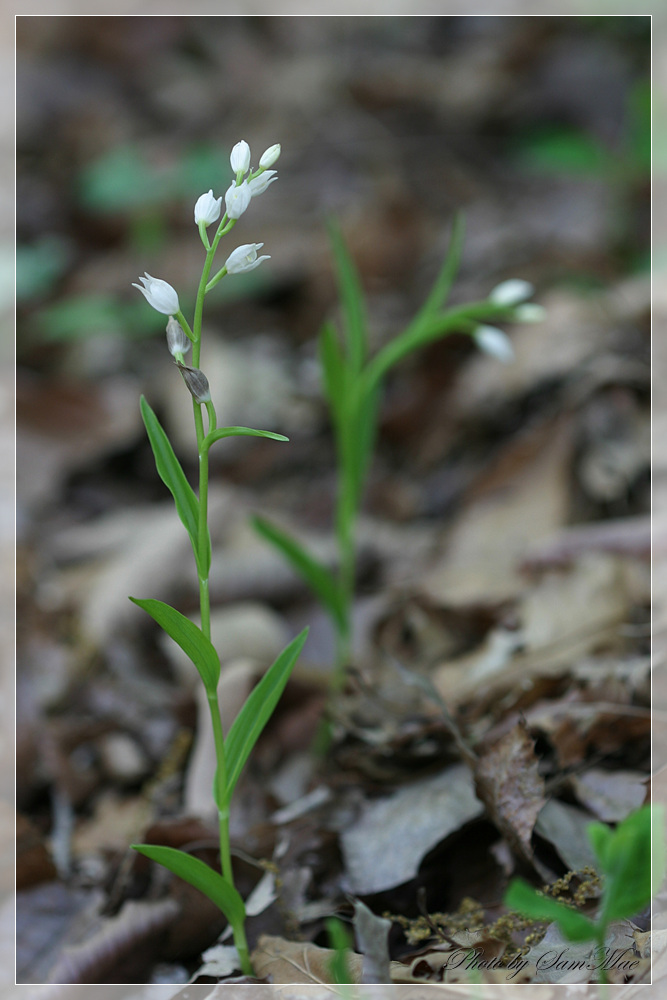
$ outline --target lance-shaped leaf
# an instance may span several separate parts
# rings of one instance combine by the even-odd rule
[[[325,393],[336,422],[340,423],[346,398],[346,391],[347,373],[346,364],[334,327],[329,323],[325,323],[321,331],[319,341],[319,355],[322,368]]]
[[[362,495],[366,479],[366,475],[373,451],[377,432],[377,414],[379,402],[379,390],[375,388],[361,398],[357,418],[354,425],[350,429],[350,474],[354,498],[357,505],[361,503]]]
[[[366,356],[366,322],[364,312],[364,301],[363,292],[356,267],[346,247],[339,229],[332,219],[328,226],[330,241],[336,269],[336,273],[344,320],[349,360],[353,369],[360,372]]]
[[[242,898],[234,887],[217,872],[199,859],[177,849],[159,845],[133,844],[132,848],[150,859],[159,863],[206,895],[224,914],[232,926],[240,926],[245,918],[245,908]]]
[[[416,320],[419,321],[443,308],[459,269],[463,248],[465,232],[465,220],[462,212],[458,212],[454,215],[448,251],[440,271],[426,301],[416,316]]]
[[[221,667],[218,655],[212,644],[199,627],[175,609],[156,599],[138,599],[130,597],[131,601],[146,611],[167,633],[180,647],[196,667],[208,692],[212,693],[217,690]]]
[[[557,921],[565,937],[572,942],[594,940],[596,936],[596,927],[590,920],[578,911],[550,897],[542,895],[521,879],[516,879],[511,882],[504,899],[505,904],[511,909],[536,920]]]
[[[217,428],[207,435],[204,441],[204,447],[209,448],[216,441],[226,438],[236,436],[250,436],[266,438],[283,442],[289,441],[289,438],[281,434],[269,431],[255,429],[239,426],[231,426],[227,427]]]
[[[462,215],[457,215],[454,220],[448,253],[430,294],[422,308],[404,331],[380,350],[369,364],[366,375],[369,390],[377,386],[389,369],[408,354],[419,348],[460,327],[459,311],[455,310],[441,317],[437,315],[444,303],[458,271],[463,247],[464,227]]]
[[[275,709],[308,635],[307,627],[282,651],[262,679],[251,692],[232,725],[225,741],[225,759],[227,775],[227,802],[231,799],[236,784],[244,766],[263,729]]]
[[[298,542],[291,536],[263,518],[256,516],[251,520],[256,531],[279,550],[309,585],[332,616],[338,625],[343,627],[345,622],[345,612],[336,580],[329,570],[314,557]]]
[[[200,565],[200,557],[198,553],[198,527],[199,505],[197,498],[188,482],[166,434],[143,394],[140,403],[142,416],[153,452],[158,474],[172,494],[178,514],[190,538],[197,563],[199,575],[203,578],[207,578],[210,565],[211,551],[210,536],[207,530],[207,548]]]

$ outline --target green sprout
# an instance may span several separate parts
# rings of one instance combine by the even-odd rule
[[[508,321],[532,322],[542,320],[544,312],[540,306],[526,301],[534,292],[528,282],[513,279],[500,283],[485,300],[443,309],[460,265],[464,235],[463,216],[454,219],[448,253],[425,304],[404,330],[373,354],[369,351],[366,312],[360,278],[336,225],[330,224],[330,237],[342,310],[344,334],[341,339],[332,323],[325,323],[318,342],[325,391],[335,438],[338,474],[335,526],[338,554],[337,568],[332,572],[298,540],[264,518],[254,518],[255,529],[281,552],[314,592],[331,619],[336,637],[336,654],[332,685],[334,692],[343,686],[351,652],[351,620],[357,565],[356,528],[377,433],[378,413],[384,381],[390,370],[407,355],[453,332],[471,335],[481,349],[503,361],[512,360],[512,345],[504,332],[489,323]]]
[[[645,806],[630,815],[613,830],[605,823],[595,822],[588,825],[587,832],[598,862],[600,872],[603,876],[603,889],[596,920],[592,919],[565,903],[545,895],[518,878],[512,881],[505,896],[505,904],[512,910],[539,921],[556,921],[565,939],[574,942],[592,941],[596,948],[596,969],[599,973],[599,983],[607,983],[605,943],[608,929],[612,922],[636,915],[651,901],[652,892],[657,890],[664,875],[664,810],[660,807]],[[653,874],[652,869],[652,832],[653,836]]]
[[[329,968],[333,983],[339,987],[338,994],[343,1000],[353,1000],[356,992],[349,987],[353,984],[353,976],[351,971],[349,958],[352,951],[352,943],[350,934],[342,921],[334,917],[329,917],[326,921],[326,928],[329,939],[330,945],[334,953],[331,959]]]
[[[191,488],[166,434],[146,399],[141,398],[141,411],[159,475],[172,494],[177,512],[191,540],[199,583],[201,628],[170,606],[158,600],[129,598],[146,611],[185,652],[199,673],[207,693],[217,762],[212,794],[218,811],[221,873],[184,851],[158,845],[134,844],[133,849],[164,866],[203,892],[219,907],[230,923],[243,974],[253,974],[245,931],[245,905],[234,884],[229,833],[230,802],[247,759],[276,706],[306,640],[308,629],[304,629],[280,654],[250,694],[227,733],[223,734],[218,696],[221,662],[211,642],[209,583],[211,544],[207,518],[209,451],[213,443],[231,436],[257,436],[287,442],[285,435],[244,427],[218,427],[208,381],[199,367],[204,297],[224,276],[254,270],[267,256],[256,256],[261,244],[248,244],[234,250],[213,278],[209,277],[220,238],[230,232],[253,198],[264,192],[277,173],[268,169],[279,158],[280,146],[272,146],[261,157],[257,171],[250,171],[250,149],[243,140],[233,148],[230,160],[235,179],[225,195],[226,209],[211,243],[206,229],[220,218],[223,200],[208,192],[197,200],[194,215],[206,253],[191,328],[183,314],[176,290],[165,281],[146,274],[136,286],[155,310],[169,317],[166,336],[169,349],[192,397],[199,466],[199,495]],[[192,367],[185,364],[184,355],[192,346]],[[205,431],[203,407],[208,415]]]

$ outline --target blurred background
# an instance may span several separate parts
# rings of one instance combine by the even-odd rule
[[[331,215],[339,222],[366,291],[374,347],[401,330],[421,304],[444,256],[453,212],[465,209],[468,238],[452,302],[482,298],[505,277],[529,279],[549,314],[542,325],[508,328],[517,360],[508,366],[477,355],[468,338],[453,336],[407,360],[386,384],[378,446],[361,527],[361,599],[418,590],[437,603],[512,599],[526,587],[521,565],[546,558],[540,544],[574,525],[629,523],[629,541],[607,543],[642,559],[648,545],[650,229],[650,18],[618,16],[159,17],[26,17],[17,18],[17,374],[19,669],[17,680],[19,807],[41,834],[82,814],[94,818],[110,786],[119,794],[149,778],[183,729],[193,731],[193,699],[179,671],[126,594],[168,599],[187,612],[196,609],[196,577],[181,546],[181,529],[153,463],[137,405],[143,391],[165,425],[187,473],[194,473],[190,403],[165,347],[164,321],[131,286],[145,270],[174,284],[189,316],[204,257],[191,210],[202,191],[223,194],[230,182],[229,151],[243,137],[257,157],[274,142],[282,143],[278,182],[253,203],[221,248],[220,261],[239,243],[262,242],[271,259],[251,274],[225,279],[206,300],[202,359],[221,423],[246,424],[289,434],[290,445],[236,440],[212,453],[212,530],[220,552],[211,581],[215,606],[255,608],[243,635],[230,629],[225,638],[239,651],[266,626],[268,644],[312,622],[308,664],[319,671],[330,662],[331,640],[317,607],[246,524],[256,510],[298,528],[328,550],[335,483],[333,449],[319,382],[315,339],[323,321],[336,315],[336,293],[324,223]],[[99,835],[89,827],[74,849],[85,852]]]

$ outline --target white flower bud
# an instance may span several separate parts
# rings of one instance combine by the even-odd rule
[[[511,306],[516,305],[530,298],[534,292],[534,288],[529,282],[519,279],[510,279],[501,283],[494,288],[489,295],[489,301],[500,306]]]
[[[495,327],[487,325],[479,325],[475,331],[473,337],[477,345],[482,351],[498,360],[505,362],[511,362],[514,358],[514,352],[512,344],[506,334],[501,330]]]
[[[512,317],[514,321],[526,323],[542,322],[546,317],[547,313],[544,307],[536,303],[525,303],[517,306]]]
[[[238,274],[253,270],[265,259],[270,259],[270,255],[257,256],[257,250],[263,247],[264,243],[242,245],[237,248],[230,254],[225,263],[225,267],[228,274]]]
[[[145,276],[139,279],[142,284],[132,283],[145,297],[151,306],[157,311],[170,316],[180,311],[178,295],[174,288],[165,281],[151,276],[145,271]]]
[[[194,222],[198,225],[203,221],[207,227],[217,221],[221,213],[221,209],[222,197],[215,199],[211,188],[209,192],[200,196],[195,205],[194,212]]]
[[[232,184],[225,194],[226,211],[230,219],[238,219],[245,211],[250,203],[252,195],[249,185],[247,181],[244,181],[239,185]]]
[[[249,169],[250,165],[251,153],[249,145],[245,140],[240,140],[233,148],[230,157],[230,162],[233,172],[236,174],[240,172],[244,175]]]
[[[263,193],[273,181],[277,180],[277,172],[274,170],[268,170],[251,179],[247,183],[253,198]]]
[[[197,403],[203,404],[211,400],[210,389],[208,381],[202,370],[186,366],[177,361],[176,363],[188,389]]]
[[[262,155],[259,161],[260,168],[269,168],[277,161],[281,153],[281,144],[274,144],[267,149]]]
[[[180,325],[174,316],[170,316],[166,329],[167,342],[169,351],[174,357],[178,354],[185,354],[190,348],[190,341]]]

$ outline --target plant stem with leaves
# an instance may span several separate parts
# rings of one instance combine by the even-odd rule
[[[287,438],[277,433],[236,426],[219,428],[208,382],[200,366],[204,298],[225,275],[252,270],[268,257],[256,255],[263,244],[246,244],[233,251],[213,278],[209,277],[221,237],[229,233],[252,200],[276,180],[275,171],[267,169],[279,158],[280,146],[270,147],[261,157],[258,170],[250,172],[250,149],[243,140],[234,147],[230,159],[235,178],[225,195],[226,210],[210,243],[206,229],[220,218],[222,198],[214,198],[212,190],[198,198],[194,214],[206,255],[198,288],[192,327],[183,315],[175,289],[165,281],[145,275],[136,286],[155,309],[170,317],[167,326],[167,344],[192,398],[199,471],[198,496],[192,490],[163,428],[145,398],[141,398],[141,411],[160,476],[172,494],[178,514],[190,538],[198,576],[200,603],[200,627],[161,600],[130,598],[145,610],[188,655],[205,685],[217,760],[212,795],[218,815],[221,872],[183,851],[159,845],[135,844],[133,849],[158,862],[202,891],[220,908],[230,923],[242,973],[253,974],[245,929],[245,905],[235,886],[229,831],[230,804],[237,781],[256,742],[276,706],[308,635],[306,628],[280,654],[247,699],[226,735],[222,728],[218,691],[221,666],[219,656],[211,642],[209,575],[211,563],[211,543],[208,521],[209,450],[216,441],[232,436],[258,436],[286,442]],[[191,345],[193,365],[188,367],[183,360]]]
[[[325,395],[328,404],[336,447],[338,479],[335,519],[338,561],[333,572],[307,550],[301,542],[264,518],[254,518],[255,529],[282,553],[310,586],[331,618],[336,638],[336,655],[332,683],[333,691],[342,688],[351,655],[352,615],[357,569],[357,523],[377,434],[378,414],[384,380],[392,368],[407,355],[451,333],[468,333],[482,350],[505,362],[513,358],[511,343],[504,332],[488,323],[537,321],[543,318],[543,308],[527,301],[534,291],[527,282],[511,278],[494,288],[487,299],[450,308],[444,308],[460,264],[464,235],[463,216],[457,215],[453,222],[449,251],[426,302],[405,329],[373,354],[369,350],[368,325],[361,281],[337,226],[330,224],[330,238],[337,279],[343,323],[342,338],[332,323],[326,322],[319,337],[319,352]]]

